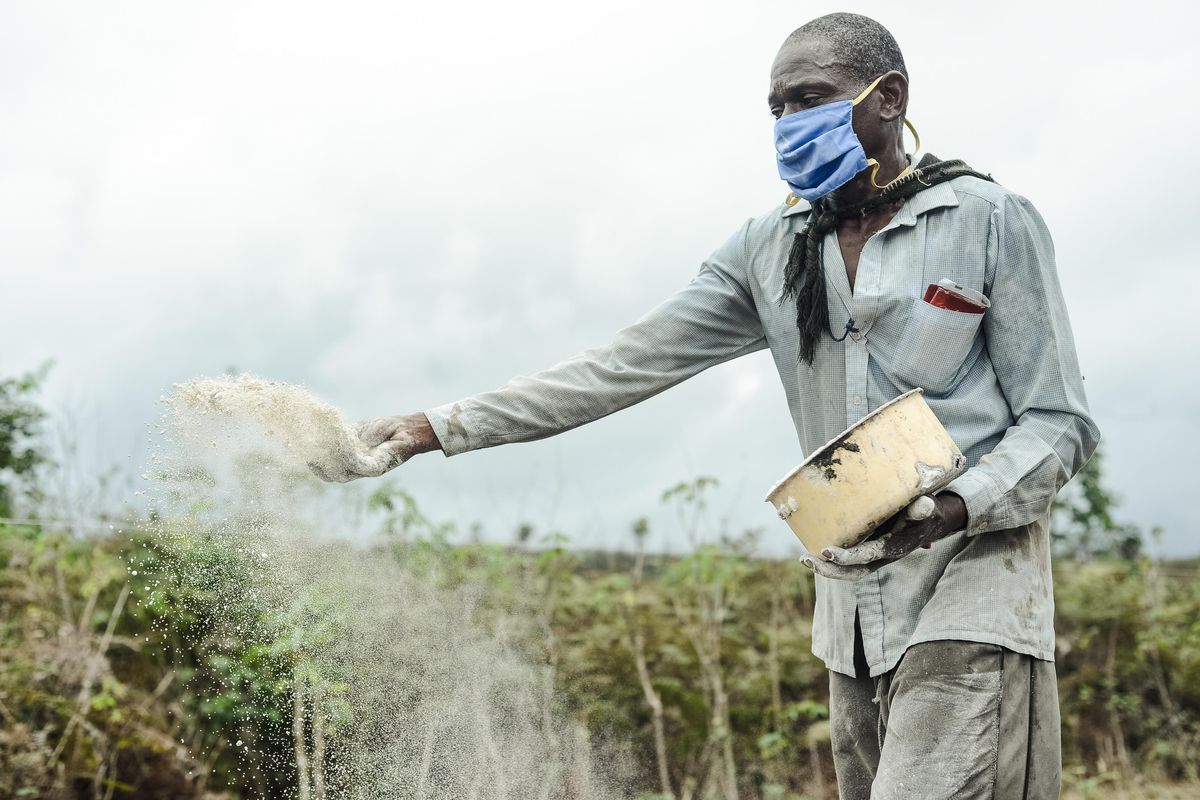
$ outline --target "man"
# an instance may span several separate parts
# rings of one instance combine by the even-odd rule
[[[1056,491],[1090,458],[1099,434],[1089,415],[1048,233],[1031,203],[957,161],[911,160],[902,147],[909,82],[901,52],[886,28],[863,16],[835,13],[812,21],[788,36],[772,66],[769,103],[775,116],[780,173],[794,191],[786,203],[745,224],[705,262],[690,284],[603,346],[498,389],[418,414],[374,420],[360,427],[360,436],[393,466],[419,453],[440,449],[447,454],[555,435],[638,402],[716,364],[769,346],[779,371],[802,446],[809,453],[882,404],[917,385],[968,459],[969,469],[932,498],[916,503],[881,535],[863,545],[804,558],[818,576],[812,648],[829,669],[832,742],[841,798],[1056,798],[1060,768],[1048,519]],[[922,299],[926,286],[947,279],[982,295],[983,314],[936,307]],[[348,466],[340,481],[380,471]]]

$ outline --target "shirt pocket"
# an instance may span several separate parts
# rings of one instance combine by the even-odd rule
[[[893,374],[911,388],[920,387],[932,394],[944,394],[956,384],[966,360],[975,342],[984,314],[961,312],[935,306],[916,297],[899,339],[893,362]]]

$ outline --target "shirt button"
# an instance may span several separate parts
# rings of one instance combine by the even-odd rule
[[[856,342],[860,342],[864,341],[866,337],[864,333],[860,331],[855,331],[850,334],[852,340]]]
[[[863,399],[860,395],[855,395],[852,399],[852,404],[857,407],[862,405]]]

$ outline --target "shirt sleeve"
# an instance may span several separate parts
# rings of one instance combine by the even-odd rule
[[[767,340],[747,281],[749,221],[705,262],[688,285],[628,327],[619,331],[608,345],[583,352],[548,369],[529,376],[516,377],[498,389],[425,411],[446,455],[508,443],[530,441],[555,435],[638,403],[714,365],[765,348]]]
[[[999,385],[1015,419],[994,450],[946,488],[964,498],[968,514],[968,535],[1023,526],[1047,514],[1059,489],[1087,462],[1101,437],[1088,409],[1068,316],[1056,271],[1052,240],[1041,216],[1027,199],[1013,194],[993,212],[988,259],[995,267],[990,297],[992,304],[983,321],[987,349]]]

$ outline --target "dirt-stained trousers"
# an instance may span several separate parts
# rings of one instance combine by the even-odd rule
[[[852,677],[830,671],[831,739],[840,800],[1046,800],[1059,797],[1061,777],[1060,719],[1054,665],[995,645],[951,640],[913,645],[892,670],[878,677]],[[865,659],[858,666],[858,675],[866,676]]]

